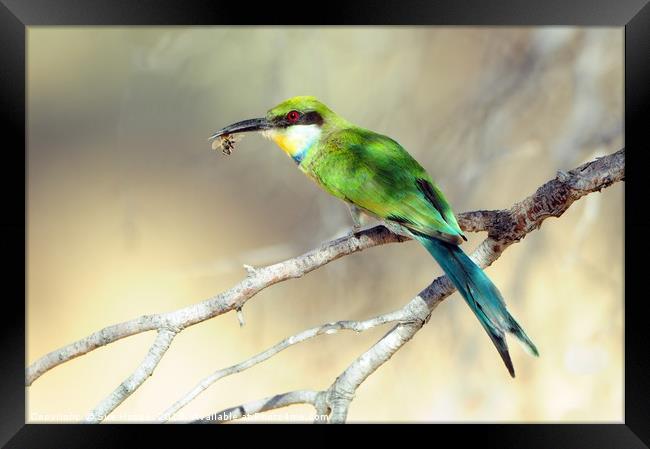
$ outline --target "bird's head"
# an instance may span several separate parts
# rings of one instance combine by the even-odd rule
[[[324,131],[332,127],[343,123],[343,119],[339,117],[326,106],[314,97],[310,96],[297,96],[284,101],[268,111],[265,117],[241,121],[223,128],[212,135],[211,140],[224,135],[247,132],[260,131],[266,137],[272,140],[299,164],[310,149],[317,143]]]

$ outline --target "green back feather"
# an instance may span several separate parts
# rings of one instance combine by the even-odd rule
[[[326,134],[318,144],[306,157],[300,167],[308,175],[334,196],[354,204],[381,219],[395,221],[415,232],[453,242],[459,242],[462,234],[451,208],[444,196],[424,169],[404,148],[391,138],[365,129],[351,126]]]

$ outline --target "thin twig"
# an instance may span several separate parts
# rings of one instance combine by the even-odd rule
[[[193,422],[200,424],[206,424],[221,423],[248,416],[265,411],[281,408],[297,404],[310,404],[315,405],[319,392],[311,390],[300,390],[280,394],[265,398],[226,409],[211,415],[206,416],[201,419]]]
[[[90,423],[96,423],[100,422],[145,382],[147,378],[151,376],[154,370],[170,346],[177,333],[175,330],[165,328],[158,331],[158,335],[149,350],[146,356],[135,371],[125,380],[109,395],[99,403],[93,411],[86,417],[86,421]]]

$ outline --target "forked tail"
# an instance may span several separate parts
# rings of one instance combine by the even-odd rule
[[[517,338],[530,355],[538,356],[538,350],[509,312],[499,291],[483,271],[463,251],[459,246],[433,238],[416,235],[414,237],[422,243],[442,268],[461,294],[490,337],[504,362],[511,376],[515,378],[515,371],[509,353],[504,333],[511,333]]]

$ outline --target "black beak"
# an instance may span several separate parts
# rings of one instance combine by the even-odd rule
[[[242,121],[225,127],[215,132],[208,140],[213,140],[223,135],[233,134],[238,133],[258,131],[262,131],[270,128],[271,126],[269,122],[266,118],[256,118]]]

